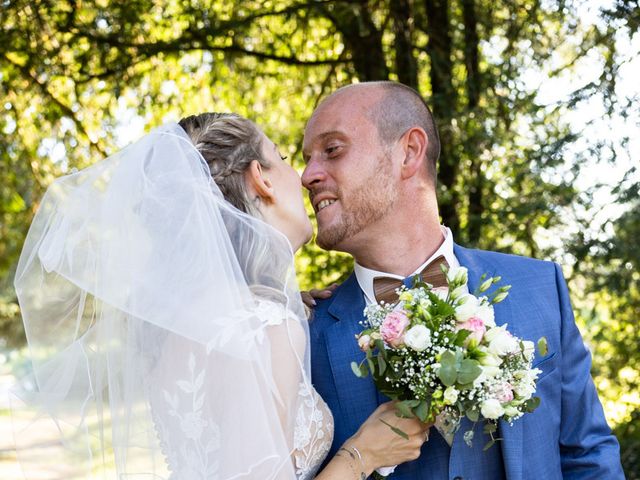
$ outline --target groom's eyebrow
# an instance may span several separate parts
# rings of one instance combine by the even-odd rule
[[[345,134],[344,132],[337,130],[332,130],[324,132],[317,135],[315,139],[314,138],[314,143],[318,141],[322,141],[329,137],[338,136],[344,136]],[[303,161],[307,164],[310,157],[309,153],[307,153],[303,148]]]

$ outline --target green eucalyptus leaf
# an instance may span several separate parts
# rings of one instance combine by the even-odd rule
[[[479,364],[476,360],[466,359],[461,362],[460,367],[458,373],[458,382],[462,384],[470,384],[481,374],[482,370]]]
[[[386,369],[387,365],[384,356],[380,352],[377,357],[378,363],[378,365],[379,375],[383,375]]]
[[[524,408],[527,413],[531,413],[540,405],[541,401],[542,400],[538,397],[532,397],[524,403]]]
[[[469,418],[469,420],[473,422],[477,422],[479,419],[479,411],[477,410],[468,410],[466,413],[467,418]]]
[[[489,422],[485,424],[483,428],[483,432],[488,435],[489,435],[496,432],[497,430],[497,426],[496,424],[492,422]]]
[[[406,401],[400,401],[395,404],[396,409],[398,415],[404,418],[412,418],[415,416],[412,410],[411,406],[408,405]]]
[[[426,422],[429,416],[430,412],[430,402],[427,400],[420,402],[418,406],[415,408],[414,412],[418,419],[423,422]]]
[[[440,363],[441,365],[437,373],[439,378],[445,386],[451,386],[455,384],[457,378],[456,359],[455,355],[449,351],[445,351],[441,356]]]

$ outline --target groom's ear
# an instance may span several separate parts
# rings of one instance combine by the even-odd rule
[[[258,197],[267,204],[274,203],[275,199],[274,190],[272,183],[266,176],[262,166],[258,160],[252,160],[249,166],[245,172],[245,182],[252,195]]]
[[[405,132],[401,140],[404,152],[404,159],[401,166],[401,175],[403,179],[407,179],[413,177],[417,172],[422,171],[426,173],[427,169],[424,165],[428,143],[428,137],[426,133],[422,128],[414,127]]]

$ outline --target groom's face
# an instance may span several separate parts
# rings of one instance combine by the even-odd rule
[[[368,114],[372,105],[380,99],[381,92],[371,89],[350,89],[340,91],[327,99],[314,113],[305,130],[303,153],[306,164],[302,177],[303,184],[309,190],[311,202],[316,213],[318,228],[317,242],[322,248],[338,250],[352,253],[366,243],[372,225],[381,222],[393,208],[397,195],[393,180],[393,166],[385,147],[380,142],[377,126]]]

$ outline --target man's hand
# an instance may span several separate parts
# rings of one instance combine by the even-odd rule
[[[339,286],[335,283],[323,289],[312,289],[308,291],[301,291],[301,297],[303,302],[307,307],[311,308],[316,305],[316,299],[326,299],[331,297],[334,290]]]

